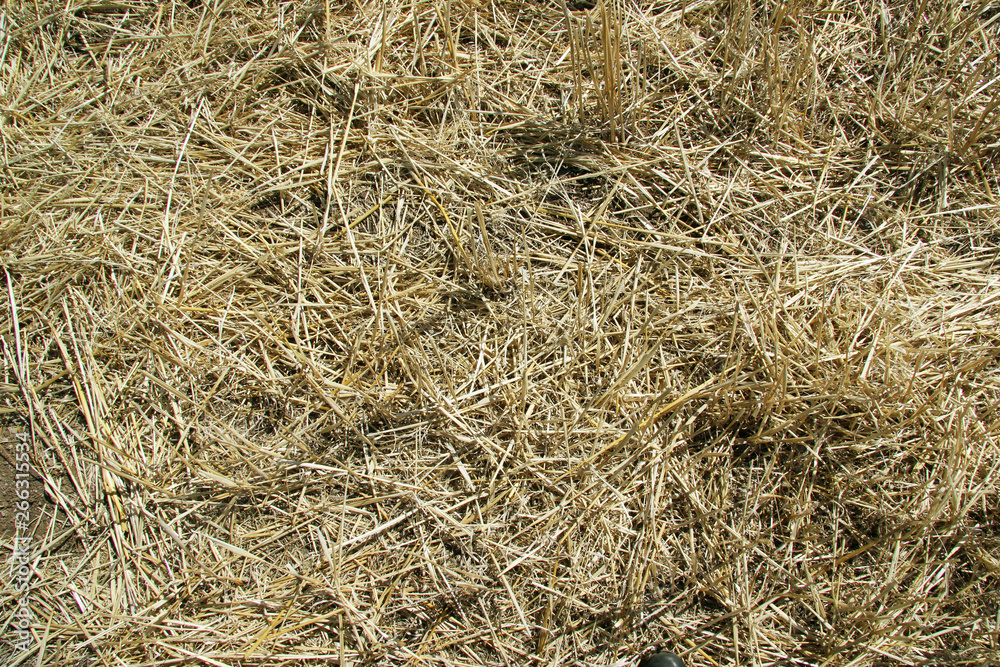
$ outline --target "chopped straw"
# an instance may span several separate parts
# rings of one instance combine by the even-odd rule
[[[34,536],[27,590],[19,592],[12,564],[0,590],[0,662],[19,665],[630,665],[658,646],[679,652],[689,665],[971,665],[998,658],[1000,623],[1000,11],[985,0],[800,2],[419,0],[412,2],[31,0],[0,8],[0,223],[3,452],[10,478],[16,433],[32,443]],[[15,612],[24,598],[32,611],[28,651],[16,651]],[[11,553],[15,533],[7,513],[1,546]]]

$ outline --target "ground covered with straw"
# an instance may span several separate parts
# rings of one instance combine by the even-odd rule
[[[631,665],[658,646],[677,650],[690,666],[981,665],[998,658],[1000,638],[1000,10],[984,0],[657,1],[459,0],[277,2],[273,0],[19,0],[0,8],[0,225],[4,530],[0,663],[30,665]],[[31,445],[30,527],[12,520],[17,444]],[[25,590],[18,589],[14,537],[34,534]],[[22,603],[29,605],[31,641],[18,647],[14,629]]]

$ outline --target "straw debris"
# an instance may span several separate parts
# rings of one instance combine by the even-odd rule
[[[998,178],[1000,12],[984,0],[810,3],[447,0],[402,2],[35,1],[0,8],[0,236],[5,476],[12,476],[13,433],[29,433],[36,486],[29,596],[34,643],[17,654],[9,631],[0,652],[10,664],[413,665],[630,665],[654,646],[671,647],[693,666],[791,664],[838,667],[928,664],[971,665],[998,658],[1000,586],[1000,212]],[[0,591],[6,624],[21,598],[10,575]],[[2,548],[13,549],[14,525],[6,523]]]

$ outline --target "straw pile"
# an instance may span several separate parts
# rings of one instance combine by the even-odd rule
[[[12,664],[141,665],[629,665],[654,646],[671,646],[693,666],[972,664],[997,656],[1000,619],[1000,178],[1000,12],[985,0],[731,2],[450,0],[310,2],[42,0],[8,3],[0,15],[2,161],[3,427],[29,433],[44,498],[32,507],[38,522],[29,589],[34,642],[18,655],[6,629],[0,654]],[[6,624],[20,598],[7,576],[0,598]]]

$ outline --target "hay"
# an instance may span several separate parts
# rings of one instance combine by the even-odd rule
[[[32,501],[38,522],[28,595],[33,615],[31,650],[15,655],[9,628],[3,639],[11,664],[629,665],[656,645],[673,648],[693,666],[784,664],[846,667],[899,664],[972,664],[998,655],[1000,557],[1000,307],[998,171],[1000,13],[984,1],[781,3],[578,2],[244,3],[238,1],[36,0],[0,9],[2,109],[3,419],[8,430],[29,433],[46,501]],[[8,576],[0,600],[8,623],[20,597]]]

